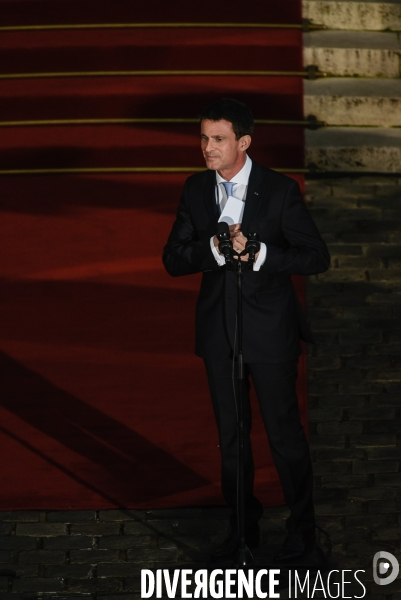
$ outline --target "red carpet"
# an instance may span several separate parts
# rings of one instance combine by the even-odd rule
[[[3,225],[0,247],[5,260],[0,268],[1,367],[2,391],[0,404],[2,457],[0,509],[54,508],[163,507],[220,503],[218,443],[201,359],[194,356],[194,312],[199,276],[171,279],[161,267],[161,252],[173,220],[185,174],[139,175],[1,176],[0,206]],[[205,30],[158,31],[154,38],[141,30],[0,33],[1,73],[60,71],[160,69],[300,69],[301,37],[296,31],[232,30],[220,32]],[[223,95],[239,97],[250,105],[257,119],[302,119],[302,79],[293,77],[114,77],[0,80],[1,121],[82,118],[195,117],[206,104]],[[0,127],[0,169],[149,166],[202,167],[197,125],[68,126]],[[226,11],[211,3],[145,4],[139,16],[128,2],[113,3],[113,9],[89,2],[57,2],[57,12],[51,2],[14,2],[0,1],[1,25],[45,23],[156,21],[226,21]],[[267,165],[284,168],[303,166],[303,129],[262,125],[256,129],[250,156]],[[260,420],[255,418],[254,432],[257,492],[267,506],[283,500]],[[245,16],[240,4],[232,7],[231,22],[300,22],[298,2],[248,2]],[[299,386],[301,406],[305,415],[305,364],[301,362]],[[301,297],[303,281],[297,281]]]

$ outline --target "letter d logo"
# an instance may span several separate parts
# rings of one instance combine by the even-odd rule
[[[375,554],[373,560],[373,577],[376,584],[381,585],[387,585],[392,583],[397,577],[399,573],[399,564],[396,558],[390,553],[384,551],[380,551]],[[381,577],[378,575],[386,575],[384,574],[389,573],[386,577]],[[389,574],[390,564],[393,570]]]

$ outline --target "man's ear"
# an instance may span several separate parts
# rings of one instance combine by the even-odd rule
[[[244,151],[246,151],[249,147],[251,143],[251,136],[249,135],[245,135],[240,138],[240,149]]]

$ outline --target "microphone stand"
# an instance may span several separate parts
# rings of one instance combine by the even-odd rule
[[[239,547],[234,564],[238,568],[243,568],[250,567],[253,563],[253,558],[245,542],[245,516],[244,481],[244,430],[243,407],[244,373],[243,348],[242,291],[244,264],[249,268],[253,268],[253,261],[246,262],[241,260],[241,256],[248,254],[248,249],[246,248],[241,253],[233,252],[238,258],[237,263],[237,361],[238,374],[237,372],[237,428],[238,450],[238,477],[237,500],[237,511],[238,525]]]
[[[223,222],[218,224],[218,232],[219,248],[225,257],[227,270],[232,271],[236,262],[237,284],[237,356],[238,368],[236,397],[237,401],[237,428],[238,450],[238,472],[237,495],[237,509],[239,548],[234,563],[237,568],[247,568],[253,564],[253,557],[245,542],[245,516],[244,481],[244,431],[243,406],[244,374],[243,347],[242,287],[244,268],[252,269],[256,254],[260,247],[259,237],[255,226],[251,224],[245,249],[239,253],[234,250],[231,242],[229,229],[227,224]],[[241,256],[249,255],[247,262],[241,260]],[[235,256],[237,260],[233,260]]]

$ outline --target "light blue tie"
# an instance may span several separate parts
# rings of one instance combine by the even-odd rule
[[[233,188],[235,184],[234,182],[222,182],[222,183],[225,188],[226,194],[227,194],[227,198],[232,195]]]

